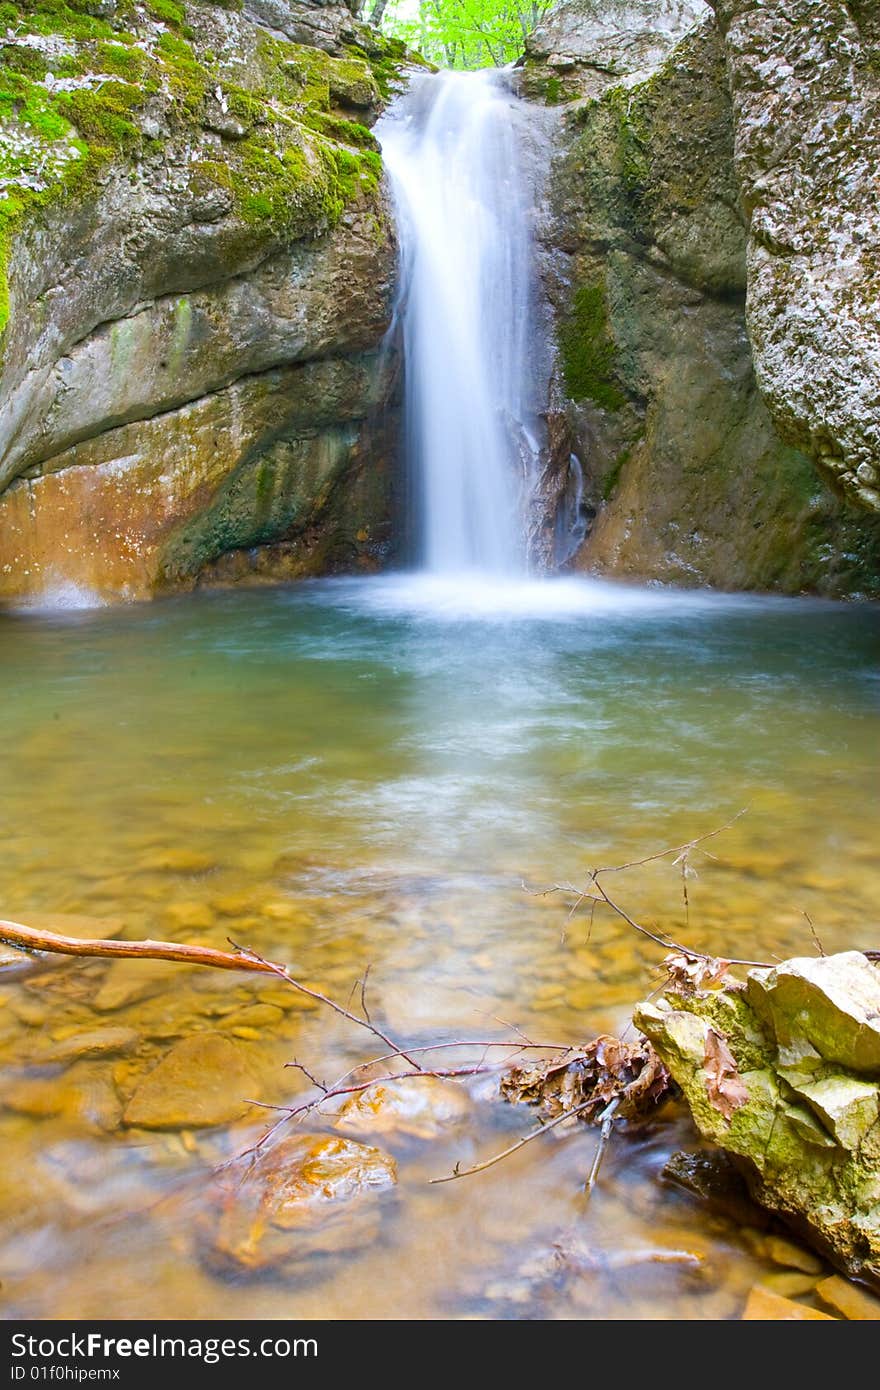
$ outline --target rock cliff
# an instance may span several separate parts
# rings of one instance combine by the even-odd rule
[[[813,110],[805,100],[761,123],[762,102],[783,58],[771,47],[762,69],[752,44],[752,69],[732,43],[736,12],[757,9],[764,24],[778,5],[726,5],[720,24],[700,0],[563,1],[529,43],[522,71],[526,93],[561,108],[560,130],[543,231],[545,278],[555,314],[559,357],[550,421],[555,450],[543,482],[549,520],[543,536],[544,556],[607,573],[723,587],[815,591],[838,595],[880,593],[880,528],[870,513],[870,430],[880,428],[877,364],[870,361],[877,327],[868,305],[867,281],[852,272],[848,311],[842,270],[832,291],[816,278],[819,260],[832,278],[828,247],[838,243],[830,214],[811,213],[806,187],[780,171],[757,131],[776,130],[792,161],[816,134]],[[871,188],[861,154],[849,165],[844,132],[828,155],[824,195],[855,246],[873,223],[859,211]],[[778,218],[813,217],[826,248],[802,259],[760,237],[762,199]],[[822,65],[805,38],[815,17],[804,14],[802,38],[809,69]],[[793,341],[805,317],[814,329],[809,351]],[[851,94],[852,110],[869,122],[867,97]],[[851,207],[843,195],[847,177],[860,189]],[[833,321],[820,329],[823,302]],[[754,32],[743,17],[740,35]]]
[[[404,52],[357,22],[347,7],[313,0],[253,0],[179,5],[172,0],[9,0],[0,7],[0,262],[0,352],[0,596],[38,594],[60,583],[75,583],[105,595],[139,597],[207,575],[297,574],[376,565],[389,545],[393,509],[393,357],[381,351],[393,293],[396,246],[371,129]]]

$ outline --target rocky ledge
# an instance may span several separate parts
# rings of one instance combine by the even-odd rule
[[[521,75],[526,93],[560,110],[559,135],[542,235],[545,279],[557,322],[558,368],[549,411],[554,454],[545,477],[545,557],[586,570],[687,584],[852,595],[880,594],[880,526],[874,513],[880,453],[880,402],[876,299],[876,39],[857,5],[719,0],[714,9],[698,0],[563,0],[529,41]]]
[[[347,5],[313,0],[249,0],[180,4],[174,0],[4,0],[0,16],[0,597],[39,595],[61,584],[78,584],[105,596],[139,597],[208,577],[325,572],[380,564],[390,541],[393,506],[393,435],[386,406],[393,392],[394,360],[381,352],[394,288],[395,246],[372,126],[406,58],[404,49],[357,22]]]

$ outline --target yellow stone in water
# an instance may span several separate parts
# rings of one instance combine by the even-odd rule
[[[123,919],[117,916],[98,916],[64,912],[50,913],[26,911],[18,914],[17,919],[21,924],[42,931],[50,931],[80,939],[113,939],[121,933],[126,924]]]
[[[184,1039],[173,1047],[137,1086],[124,1111],[124,1122],[129,1126],[154,1129],[177,1129],[202,1127],[225,1123],[238,1118],[247,1110],[247,1102],[257,1090],[256,1079],[243,1050],[230,1040],[217,1033],[203,1033]]]
[[[847,1320],[880,1320],[880,1300],[862,1287],[835,1275],[820,1282],[816,1287],[816,1294],[825,1303],[843,1315]]]
[[[317,1002],[290,987],[286,989],[266,990],[261,997],[266,1003],[277,1007],[286,1012],[297,1009],[314,1010],[322,1006]]]
[[[796,1302],[761,1286],[755,1286],[750,1291],[741,1320],[830,1320],[829,1315],[801,1303]]]
[[[211,899],[211,905],[217,913],[227,916],[238,917],[249,915],[254,912],[254,904],[253,899],[249,894],[228,894]]]
[[[257,910],[259,914],[272,920],[287,922],[303,919],[305,915],[302,910],[290,901],[276,899],[262,903]]]
[[[820,1275],[824,1267],[822,1260],[814,1253],[781,1236],[771,1234],[764,1237],[763,1245],[765,1253],[774,1263],[810,1274]]]
[[[786,1297],[796,1297],[810,1292],[815,1288],[817,1276],[809,1274],[796,1270],[781,1270],[769,1274],[762,1279],[760,1286]]]
[[[299,1265],[311,1256],[345,1251],[373,1243],[379,1232],[380,1212],[370,1195],[395,1185],[397,1177],[395,1160],[379,1150],[340,1136],[302,1135],[280,1142],[256,1163],[243,1184],[235,1174],[231,1180],[219,1179],[203,1222],[203,1257],[210,1268],[242,1274]]]
[[[94,1058],[127,1052],[134,1048],[139,1040],[139,1034],[133,1028],[117,1027],[109,1027],[83,1031],[78,1031],[57,1040],[39,1056],[40,1061],[58,1062],[81,1058]]]
[[[364,1132],[396,1132],[424,1139],[430,1139],[462,1122],[472,1109],[468,1094],[454,1081],[432,1077],[381,1082],[344,1102],[336,1124]]]
[[[172,847],[149,855],[142,860],[139,867],[142,871],[193,874],[203,873],[215,867],[215,861],[210,855],[185,848],[176,848]]]
[[[283,1010],[277,1006],[269,1003],[256,1003],[238,1009],[228,1014],[225,1020],[227,1026],[234,1027],[247,1027],[251,1028],[270,1027],[277,1025],[283,1019]]]
[[[212,928],[215,920],[214,915],[207,903],[194,901],[180,901],[169,905],[165,913],[165,920],[171,930],[208,930]]]
[[[95,1072],[93,1068],[74,1067],[57,1077],[24,1079],[10,1084],[3,1097],[4,1106],[16,1113],[42,1119],[58,1116],[65,1116],[104,1131],[114,1130],[119,1126],[121,1109],[115,1089],[108,1076]]]
[[[93,1007],[100,1012],[114,1011],[130,1003],[147,999],[165,990],[171,990],[180,982],[173,977],[189,971],[194,967],[179,966],[162,961],[122,959],[112,961],[106,972],[102,983],[92,1001]]]

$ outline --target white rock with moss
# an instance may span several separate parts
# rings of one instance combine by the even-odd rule
[[[846,1273],[880,1287],[880,967],[857,951],[828,957],[793,959],[771,969],[751,970],[745,988],[733,985],[687,996],[670,992],[657,1004],[642,1004],[634,1020],[656,1048],[683,1091],[701,1135],[733,1155],[757,1201],[786,1220]],[[722,1074],[717,1058],[729,1054],[733,1065]]]

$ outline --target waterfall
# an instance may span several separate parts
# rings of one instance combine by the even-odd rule
[[[400,314],[405,358],[406,402],[405,445],[409,461],[420,565],[429,572],[450,574],[476,570],[500,576],[525,572],[526,560],[524,510],[535,469],[540,429],[533,403],[541,370],[531,232],[533,193],[530,110],[510,92],[508,73],[488,71],[420,76],[377,129],[396,204],[401,244]]]

